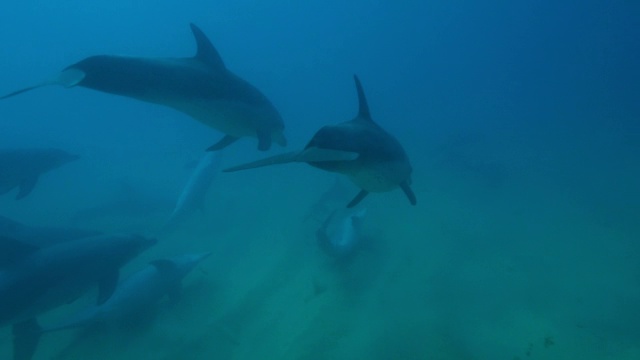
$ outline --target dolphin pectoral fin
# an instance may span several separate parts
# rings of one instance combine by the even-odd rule
[[[362,201],[369,193],[369,192],[365,190],[362,190],[348,203],[347,208],[352,208]]]
[[[258,139],[258,150],[262,151],[266,151],[270,149],[272,142],[272,140],[270,132],[265,130],[257,130],[256,134]]]
[[[98,292],[97,305],[101,305],[110,298],[114,291],[117,285],[119,277],[119,272],[116,268],[116,270],[112,272],[99,281],[99,287]]]
[[[209,151],[217,151],[222,149],[228,146],[238,140],[238,138],[229,135],[225,135],[224,137],[215,144],[211,146],[206,150]]]
[[[411,204],[415,206],[417,204],[417,200],[415,195],[410,186],[405,180],[404,182],[400,183],[400,186],[403,191],[410,202]]]
[[[33,176],[22,180],[20,184],[19,192],[16,197],[16,200],[19,200],[25,197],[31,193],[37,183],[38,179],[38,176]]]
[[[351,161],[357,159],[359,155],[358,153],[346,151],[329,149],[324,149],[316,147],[310,147],[300,152],[296,161],[301,162],[313,162],[336,161]]]
[[[290,152],[286,153],[273,156],[245,164],[223,169],[223,172],[233,172],[237,171],[250,169],[267,166],[279,164],[284,164],[294,162],[296,162],[299,154],[299,152]]]
[[[34,317],[23,322],[19,323],[13,325],[13,360],[30,360],[33,356],[36,350],[40,337],[42,333],[42,329]]]

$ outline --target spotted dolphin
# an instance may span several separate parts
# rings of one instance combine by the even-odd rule
[[[40,175],[57,168],[72,161],[79,159],[79,156],[68,153],[62,150],[54,149],[43,149],[36,148],[32,149],[6,149],[0,150],[0,196],[17,187],[19,191],[16,197],[17,200],[21,199],[30,194],[37,184]]]
[[[258,149],[263,150],[269,149],[273,141],[284,147],[287,142],[283,134],[284,126],[281,116],[269,100],[255,87],[229,70],[215,48],[205,34],[195,24],[190,25],[197,44],[197,52],[194,57],[182,58],[153,58],[104,55],[92,56],[67,67],[55,78],[37,85],[18,90],[1,97],[3,99],[46,85],[61,85],[65,87],[79,86],[117,95],[125,96],[147,102],[168,106],[184,113],[209,126],[226,134],[222,139],[212,146],[210,150],[222,149],[242,137],[250,136],[258,138]]]
[[[352,207],[356,205],[371,192],[385,192],[398,188],[402,189],[412,205],[416,205],[416,198],[410,186],[412,169],[410,162],[400,142],[372,120],[366,98],[361,84],[357,76],[354,76],[355,83],[359,100],[359,111],[356,117],[351,120],[335,125],[328,125],[318,130],[303,150],[298,152],[289,152],[246,164],[224,169],[229,172],[271,165],[295,162],[304,162],[310,165],[324,170],[343,174],[349,177],[361,190],[346,207]]]

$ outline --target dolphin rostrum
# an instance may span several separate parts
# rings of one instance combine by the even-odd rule
[[[79,156],[73,155],[61,150],[55,149],[4,149],[0,150],[0,196],[10,191],[14,188],[18,187],[19,191],[16,197],[17,201],[29,195],[34,188],[41,174],[48,172],[72,161],[79,159]]]
[[[3,99],[46,85],[61,85],[65,87],[80,86],[104,92],[133,98],[143,101],[167,106],[182,112],[205,124],[226,134],[221,140],[208,149],[219,150],[245,136],[257,137],[259,150],[268,150],[273,141],[282,146],[286,146],[286,140],[283,134],[284,125],[280,115],[273,105],[257,88],[228,70],[219,54],[205,34],[195,24],[190,25],[197,44],[197,52],[194,57],[182,58],[151,58],[102,55],[89,57],[64,69],[56,78],[37,85],[18,90],[1,97]]]
[[[405,152],[398,140],[383,129],[372,120],[366,98],[361,84],[357,76],[354,77],[359,100],[359,111],[355,119],[334,125],[325,126],[315,133],[313,137],[302,151],[285,153],[239,166],[228,168],[223,171],[229,172],[271,165],[295,162],[305,162],[313,166],[324,170],[343,174],[349,177],[361,190],[346,207],[352,207],[356,205],[371,192],[385,192],[400,187],[404,192],[412,205],[416,205],[416,198],[410,186],[412,168]]]

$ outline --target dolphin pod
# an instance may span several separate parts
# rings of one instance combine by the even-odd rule
[[[344,174],[350,178],[361,190],[346,207],[354,207],[371,192],[385,192],[400,187],[413,206],[417,203],[416,198],[410,186],[412,168],[405,152],[398,140],[383,129],[372,120],[364,91],[358,77],[354,76],[359,102],[359,112],[354,119],[334,125],[328,125],[318,130],[302,151],[286,153],[222,170],[226,172],[237,171],[272,165],[296,162],[303,162],[326,171]]]
[[[102,55],[89,57],[64,69],[57,77],[34,86],[21,89],[0,97],[5,99],[47,85],[60,85],[67,87],[81,86],[99,91],[128,97],[173,108],[186,114],[201,122],[226,134],[222,139],[208,149],[219,150],[231,144],[241,137],[251,136],[258,138],[258,149],[268,151],[273,141],[284,147],[287,143],[283,133],[284,125],[280,115],[273,105],[257,88],[228,70],[218,52],[203,32],[195,24],[190,25],[197,44],[197,52],[194,57],[182,58],[151,58]]]

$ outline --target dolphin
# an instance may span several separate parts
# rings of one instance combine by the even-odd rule
[[[112,296],[102,304],[92,306],[80,312],[67,321],[59,324],[43,327],[41,333],[49,332],[98,324],[110,324],[134,318],[167,295],[172,302],[177,301],[181,290],[181,281],[195,266],[212,253],[208,252],[199,254],[188,254],[169,259],[153,260],[150,265],[122,281],[115,290]]]
[[[119,268],[156,242],[156,240],[134,235],[102,235],[60,243],[42,248],[10,239],[0,240],[1,251],[8,255],[3,257],[4,262],[0,264],[0,325],[13,325],[14,341],[14,360],[27,360],[31,358],[36,349],[39,336],[35,330],[39,328],[36,317],[42,313],[75,300],[93,285],[99,284],[98,303],[102,303],[110,297],[117,285]]]
[[[16,240],[37,247],[44,247],[57,244],[63,242],[99,235],[101,232],[93,230],[71,228],[51,227],[29,226],[0,215],[0,241],[8,239]],[[0,258],[3,256],[0,253]]]
[[[204,209],[204,202],[207,191],[211,185],[215,177],[219,171],[222,155],[222,151],[218,152],[209,152],[205,154],[199,162],[181,193],[178,199],[174,209],[165,225],[165,230],[171,229],[183,219],[198,209]]]
[[[269,100],[257,88],[227,69],[221,57],[205,34],[195,24],[190,24],[197,46],[197,52],[194,57],[182,58],[151,58],[104,55],[92,56],[67,67],[55,78],[37,85],[18,90],[3,96],[0,99],[8,98],[36,88],[48,85],[60,85],[67,87],[81,86],[99,91],[128,97],[173,108],[186,114],[201,122],[226,134],[222,139],[208,149],[219,150],[231,144],[241,137],[250,136],[257,138],[259,150],[268,150],[273,140],[281,146],[286,146],[286,140],[283,134],[284,126],[281,116]]]
[[[289,152],[246,164],[228,168],[222,171],[229,172],[254,168],[271,165],[295,162],[304,162],[310,165],[324,170],[343,174],[349,177],[361,190],[346,207],[352,208],[371,192],[385,192],[400,187],[404,192],[412,205],[416,205],[416,198],[410,186],[412,169],[410,162],[403,148],[396,138],[387,132],[372,120],[366,98],[361,84],[357,76],[354,76],[355,83],[359,100],[359,112],[354,119],[335,125],[325,126],[316,132],[304,149],[298,152]]]
[[[336,228],[330,233],[328,229],[335,216],[335,212],[328,217],[316,233],[316,237],[319,247],[328,254],[334,257],[341,258],[345,258],[355,253],[356,249],[361,245],[361,241],[363,237],[362,232],[362,223],[366,214],[366,207],[358,211],[348,215],[338,221]]]
[[[39,178],[42,174],[57,168],[72,161],[79,159],[79,156],[68,153],[62,150],[46,148],[48,149],[0,149],[0,196],[18,187],[19,191],[16,197],[17,201],[29,195],[36,185]]]

